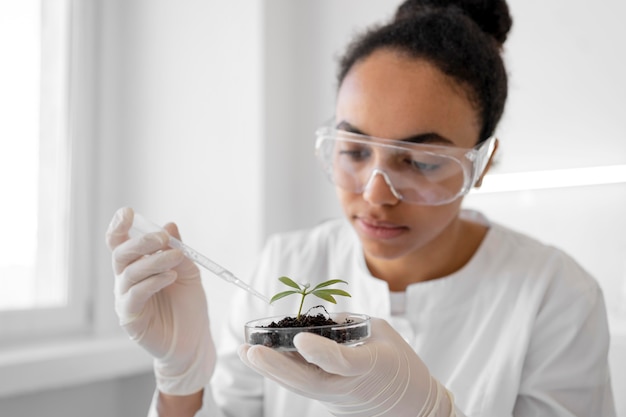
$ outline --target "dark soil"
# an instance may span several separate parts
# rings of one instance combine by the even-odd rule
[[[338,324],[337,322],[327,317],[320,313],[314,316],[310,315],[302,315],[298,318],[294,317],[286,317],[277,322],[270,323],[267,327],[270,328],[300,327],[308,327],[317,326]]]
[[[347,319],[342,323],[338,323],[321,313],[316,315],[303,314],[298,318],[289,316],[263,327],[267,329],[277,329],[300,328],[298,331],[261,332],[251,335],[250,339],[250,343],[254,345],[259,344],[269,347],[287,349],[294,349],[293,338],[299,331],[303,331],[318,334],[340,343],[344,343],[360,339],[366,336],[367,332],[367,328],[361,328],[339,329],[331,327],[332,325],[349,324],[354,320]],[[317,326],[327,326],[325,327],[315,327]]]

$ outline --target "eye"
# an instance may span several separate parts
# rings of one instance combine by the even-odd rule
[[[339,155],[348,157],[351,160],[356,162],[365,160],[369,158],[371,154],[371,150],[367,147],[355,145],[347,145],[339,147],[338,152]]]
[[[433,172],[441,168],[443,162],[441,158],[431,154],[420,152],[403,152],[398,154],[400,160],[404,166],[413,171],[421,173],[428,173]]]
[[[415,169],[421,172],[432,172],[437,170],[441,167],[441,163],[422,160],[411,159],[407,159],[404,161],[412,166]]]

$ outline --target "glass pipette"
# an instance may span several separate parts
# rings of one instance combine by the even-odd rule
[[[169,236],[169,246],[181,250],[185,256],[214,274],[228,282],[235,285],[269,304],[270,302],[268,298],[238,278],[232,273],[196,250],[185,244],[176,238]],[[129,231],[129,236],[133,237],[154,232],[165,231],[165,229],[151,222],[138,213],[134,213],[134,218],[133,223]]]

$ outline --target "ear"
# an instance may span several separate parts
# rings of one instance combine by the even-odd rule
[[[475,183],[474,187],[479,188],[482,184],[484,177],[491,167],[498,149],[499,144],[499,140],[496,138],[493,151],[491,154],[486,166],[477,182]]]

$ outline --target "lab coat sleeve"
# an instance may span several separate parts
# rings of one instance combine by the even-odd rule
[[[513,413],[514,417],[549,416],[554,417],[615,416],[610,380],[607,356],[609,344],[607,317],[602,293],[596,283],[581,291],[575,299],[568,298],[550,297],[538,312],[532,337],[530,341],[523,369],[519,392]],[[553,294],[562,293],[560,288],[553,288]],[[564,273],[580,273],[575,270]]]
[[[458,407],[455,403],[454,408],[454,413],[451,415],[454,417],[467,417]]]
[[[215,403],[211,390],[207,388],[204,390],[203,401],[203,405],[201,409],[195,414],[195,417],[224,417],[223,413],[219,410]],[[159,417],[157,409],[158,390],[155,390],[149,410],[148,417]]]

